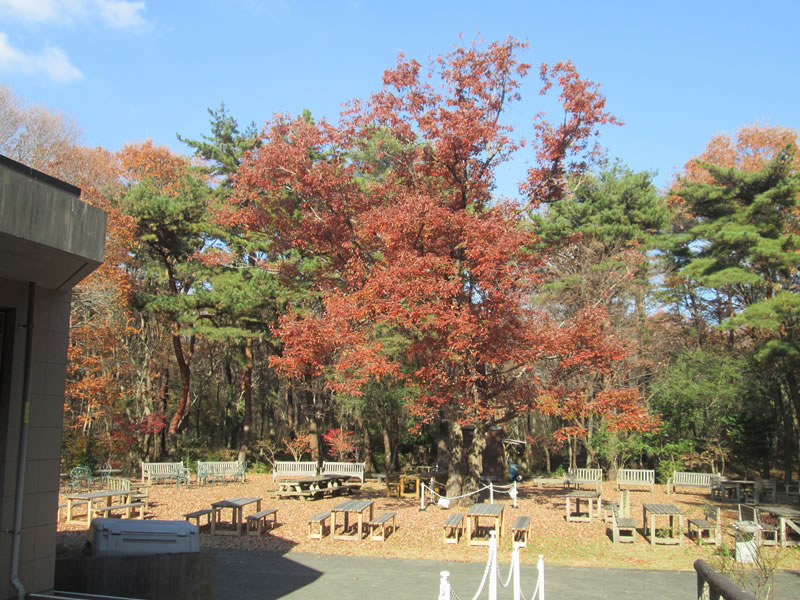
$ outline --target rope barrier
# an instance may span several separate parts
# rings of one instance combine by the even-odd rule
[[[456,496],[450,497],[438,493],[433,489],[434,479],[432,478],[429,486],[421,481],[420,502],[420,511],[424,511],[426,507],[425,503],[426,489],[429,493],[429,503],[434,504],[434,498],[444,501],[443,507],[447,508],[450,502],[468,497],[479,493],[488,489],[490,496],[490,504],[494,504],[494,492],[504,493],[509,495],[512,500],[512,506],[517,509],[517,499],[518,495],[517,482],[507,485],[498,486],[491,483],[475,491]]]
[[[497,562],[498,550],[498,543],[495,530],[491,530],[488,551],[487,563],[478,589],[471,600],[477,600],[482,592],[487,581],[487,577],[491,574],[488,591],[489,600],[497,600],[497,587],[498,581],[503,588],[507,588],[509,584],[513,579],[513,600],[525,600],[521,590],[521,570],[519,553],[520,547],[515,544],[512,551],[510,570],[505,583],[501,582],[502,576]],[[449,582],[450,571],[441,571],[438,600],[461,600]],[[545,600],[544,585],[544,569],[543,556],[539,555],[537,563],[537,582],[530,600]]]

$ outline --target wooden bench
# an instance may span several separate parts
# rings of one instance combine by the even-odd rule
[[[331,511],[326,511],[310,518],[308,522],[308,536],[312,539],[321,539],[324,537],[324,533],[326,522],[331,516]],[[314,525],[318,526],[318,531],[314,531]]]
[[[622,486],[639,487],[644,487],[649,488],[653,493],[655,484],[655,471],[647,469],[621,469],[617,471],[616,489],[620,490]]]
[[[147,463],[141,462],[142,483],[152,484],[161,481],[174,479],[176,483],[176,487],[180,487],[180,483],[185,482],[187,489],[189,484],[190,470],[185,467],[182,462],[158,463]]]
[[[197,466],[197,478],[198,484],[203,485],[210,482],[219,481],[224,482],[228,480],[234,481],[239,480],[242,482],[246,482],[246,473],[247,462],[231,461],[198,461]]]
[[[612,540],[614,544],[623,543],[634,543],[636,535],[636,523],[633,518],[621,516],[619,509],[612,511]]]
[[[734,528],[740,531],[747,532],[753,532],[757,545],[774,546],[778,544],[778,527],[760,521],[758,509],[754,506],[743,504],[738,504],[738,521],[733,524]]]
[[[311,477],[317,475],[317,463],[310,461],[276,461],[273,470],[273,481],[277,481],[280,477],[289,477],[293,478],[302,477]]]
[[[131,503],[106,506],[93,506],[92,508],[90,517],[94,517],[103,515],[108,516],[112,515],[115,511],[124,509],[126,512],[126,517],[130,519],[134,513],[134,509],[138,509],[138,519],[143,519],[145,503],[143,502],[131,502]]]
[[[186,521],[191,521],[189,520],[194,519],[198,529],[202,526],[200,521],[201,517],[206,516],[206,525],[210,525],[212,509],[210,508],[206,508],[195,511],[187,513],[183,515]]]
[[[601,492],[602,490],[602,469],[588,468],[569,468],[567,480],[569,484],[578,488],[582,485],[588,485],[594,487],[596,491]]]
[[[463,524],[464,514],[460,513],[456,513],[449,516],[443,525],[444,535],[444,543],[453,543],[457,544],[463,531]]]
[[[612,515],[613,511],[618,510],[621,517],[630,517],[630,491],[626,489],[620,491],[620,496],[617,502],[609,502],[604,504],[602,508],[604,513],[604,523],[612,523]]]
[[[531,520],[531,516],[520,516],[515,519],[512,528],[512,545],[520,547],[527,547],[527,540],[530,532]]]
[[[707,473],[681,472],[675,471],[672,476],[667,479],[666,486],[666,493],[676,492],[675,488],[679,486],[683,487],[700,488],[704,488],[711,491],[715,481],[720,479],[719,474]]]
[[[386,530],[390,525],[393,534],[396,529],[395,521],[396,513],[392,512],[384,512],[379,516],[371,520],[367,523],[372,540],[384,542],[386,538]]]
[[[278,509],[271,508],[269,509],[265,509],[256,513],[246,516],[247,535],[261,535],[264,530],[273,529],[277,526],[277,513]],[[273,517],[271,523],[268,519],[269,515]]]
[[[326,475],[340,475],[353,478],[358,478],[363,485],[365,477],[365,462],[339,462],[323,461],[321,474]]]
[[[692,518],[688,519],[687,531],[689,538],[693,537],[693,528],[696,529],[697,544],[712,543],[716,546],[721,545],[721,521],[720,508],[707,504],[703,507],[704,518]],[[703,536],[707,533],[707,537]]]

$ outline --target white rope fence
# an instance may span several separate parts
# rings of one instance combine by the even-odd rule
[[[513,508],[517,508],[517,499],[518,495],[517,482],[507,485],[494,485],[491,481],[487,485],[475,491],[462,495],[451,497],[445,496],[438,493],[433,489],[434,480],[431,478],[430,485],[423,483],[421,484],[420,501],[420,510],[424,511],[426,507],[426,490],[429,504],[437,503],[444,508],[448,508],[452,501],[478,494],[485,490],[489,489],[489,495],[490,503],[494,505],[494,493],[508,494],[512,501]]]
[[[502,579],[497,560],[497,544],[496,533],[493,529],[490,533],[489,553],[486,567],[478,589],[471,600],[478,600],[488,580],[488,600],[497,600],[498,582],[502,588],[508,588],[509,584],[513,584],[513,600],[527,600],[522,593],[520,560],[519,555],[519,546],[515,544],[512,553],[510,570],[504,583]],[[453,589],[449,580],[450,571],[441,571],[438,600],[461,600]],[[544,581],[544,571],[543,556],[539,555],[537,563],[537,580],[535,588],[529,600],[545,600]]]

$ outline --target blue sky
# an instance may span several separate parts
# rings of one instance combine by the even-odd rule
[[[223,101],[242,125],[254,121],[259,127],[275,113],[299,113],[304,109],[335,122],[343,102],[378,89],[383,70],[393,65],[399,51],[422,62],[452,49],[461,33],[465,40],[500,40],[509,35],[531,43],[522,59],[534,65],[571,58],[582,75],[601,84],[609,110],[627,124],[623,127],[605,129],[601,141],[612,157],[619,157],[635,170],[658,170],[656,181],[662,187],[687,160],[702,151],[712,135],[755,123],[800,128],[800,80],[798,76],[800,4],[797,0],[758,2],[704,0],[659,2],[554,2],[416,1],[338,0],[294,2],[287,0],[192,0],[0,0],[0,85],[6,85],[26,103],[42,104],[72,117],[81,128],[83,144],[113,149],[149,138],[185,154],[189,150],[175,138],[177,133],[193,139],[209,131],[207,110]],[[533,75],[522,89],[523,99],[507,117],[526,136],[533,113],[554,108],[538,97],[538,82]],[[512,195],[527,165],[523,156],[499,175],[499,192]]]

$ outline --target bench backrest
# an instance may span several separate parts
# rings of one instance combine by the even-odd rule
[[[655,480],[655,474],[654,470],[638,469],[619,469],[617,475],[617,482],[640,483],[653,484]]]
[[[720,522],[720,514],[721,512],[719,507],[716,507],[710,504],[704,504],[704,515],[707,520],[719,524]]]
[[[243,473],[246,469],[247,462],[241,463],[238,461],[197,461],[197,470],[198,476],[213,474],[234,475]]]
[[[120,477],[106,477],[106,489],[111,490],[130,491],[131,483],[129,479]]]
[[[570,468],[568,474],[569,478],[579,481],[594,482],[602,481],[602,469],[596,468]]]
[[[758,524],[758,512],[755,507],[750,505],[744,504],[739,504],[738,507],[739,522],[750,522]]]
[[[361,482],[364,483],[365,463],[363,462],[341,462],[323,461],[322,474],[331,474],[346,475],[350,477],[358,477]]]
[[[676,485],[703,486],[711,486],[715,479],[721,477],[717,474],[709,473],[681,472],[673,472],[673,483]]]
[[[282,476],[312,476],[316,475],[317,469],[317,463],[312,461],[276,461],[273,470],[273,481]]]
[[[182,461],[180,462],[171,462],[149,463],[141,462],[142,482],[146,478],[149,480],[151,476],[155,475],[164,476],[183,476],[185,469]]]

